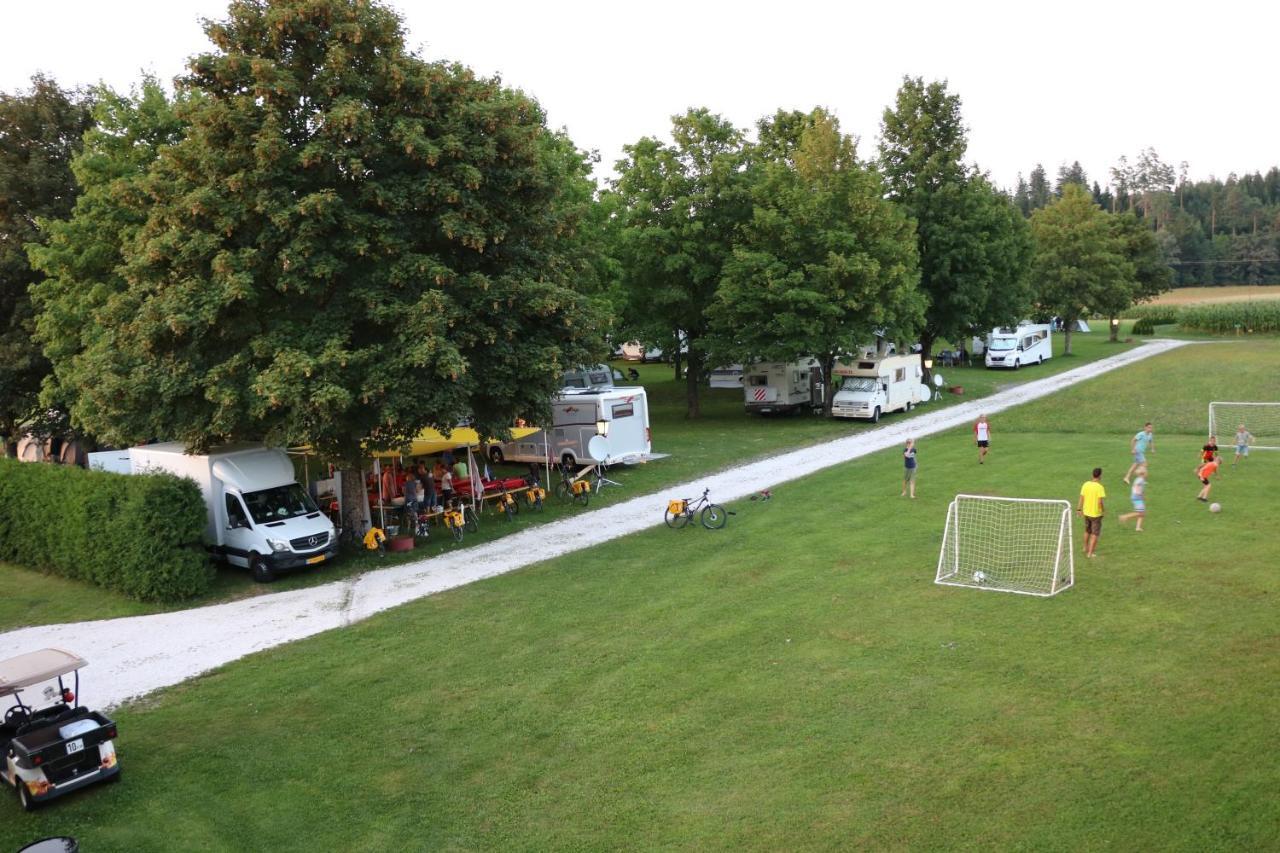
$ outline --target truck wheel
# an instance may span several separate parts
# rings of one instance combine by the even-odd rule
[[[249,557],[249,567],[255,581],[262,583],[269,583],[275,580],[275,575],[265,558],[252,551]]]
[[[1014,365],[1014,370],[1019,370],[1021,365],[1020,364],[1020,360],[1015,360]]]
[[[571,452],[567,452],[562,455],[561,460],[562,465],[572,468],[576,466],[576,458]]]
[[[504,461],[504,457],[500,448],[495,446],[490,448],[489,453],[489,458],[493,464],[502,464]]]
[[[914,406],[913,402],[908,401],[906,404],[905,409],[906,412],[911,412]]]
[[[880,407],[875,407],[873,413],[870,420],[873,424],[878,422],[880,418],[881,412]]]

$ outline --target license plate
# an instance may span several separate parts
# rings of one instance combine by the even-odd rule
[[[77,739],[66,743],[66,753],[71,754],[76,753],[82,750],[84,746],[83,739]]]
[[[324,561],[325,557],[321,555],[320,555],[306,559],[306,564],[316,564]]]

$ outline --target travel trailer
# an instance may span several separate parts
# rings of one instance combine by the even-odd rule
[[[751,365],[744,370],[743,384],[745,408],[748,413],[770,414],[796,411],[804,408],[819,409],[823,406],[825,388],[820,364],[813,357],[790,363],[759,363]]]
[[[987,368],[1007,368],[1018,369],[1022,366],[1030,364],[1040,364],[1052,357],[1052,345],[1051,326],[1047,324],[1021,324],[1015,328],[999,328],[992,331],[988,338],[984,360]]]
[[[744,380],[744,372],[741,363],[724,367],[715,368],[709,371],[709,384],[710,388],[731,389],[736,390],[742,388]]]
[[[164,472],[195,480],[204,498],[207,512],[205,543],[213,556],[235,566],[249,568],[257,581],[270,582],[279,571],[320,565],[335,558],[338,551],[336,531],[329,517],[320,511],[304,487],[297,482],[293,464],[284,450],[250,444],[223,446],[203,455],[187,454],[180,443],[165,443],[131,448],[127,452],[131,475]],[[90,454],[90,467],[122,471],[121,451]]]
[[[651,436],[647,396],[643,387],[616,387],[602,390],[585,390],[566,389],[552,401],[552,426],[519,439],[489,446],[487,454],[494,464],[505,461],[562,463],[569,465],[604,463],[609,464],[640,461],[651,453]],[[593,458],[587,447],[597,435],[602,435],[606,450],[602,458]]]
[[[861,358],[849,365],[837,364],[833,372],[840,384],[833,400],[832,415],[836,417],[866,419],[877,423],[882,414],[901,410],[910,411],[914,406],[929,400],[929,390],[923,383],[920,357],[915,354],[902,355],[885,355]]]

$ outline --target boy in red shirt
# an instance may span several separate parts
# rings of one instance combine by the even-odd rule
[[[1200,479],[1202,487],[1197,499],[1203,502],[1207,502],[1211,488],[1210,477],[1217,472],[1220,462],[1216,457],[1210,461],[1204,463],[1197,468],[1196,474]]]

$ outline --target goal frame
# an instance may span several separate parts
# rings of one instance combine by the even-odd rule
[[[935,584],[973,589],[1003,592],[1048,598],[1074,586],[1074,551],[1072,527],[1072,508],[1068,501],[1057,499],[1020,498],[986,495],[957,494],[949,505],[935,578]],[[1053,575],[1048,592],[1041,592],[956,580],[960,575],[960,558],[958,536],[958,503],[965,499],[1006,503],[1030,503],[1055,505],[1060,508],[1056,549],[1054,557]],[[948,554],[948,543],[952,543],[952,554]]]
[[[1213,401],[1209,403],[1208,435],[1216,435],[1223,439],[1224,433],[1220,432],[1218,427],[1215,407],[1243,407],[1275,409],[1280,415],[1280,402],[1245,402]],[[1250,450],[1280,450],[1280,445],[1274,444],[1254,444],[1249,445]],[[1235,424],[1230,424],[1227,428],[1225,435],[1227,445],[1234,444]]]

